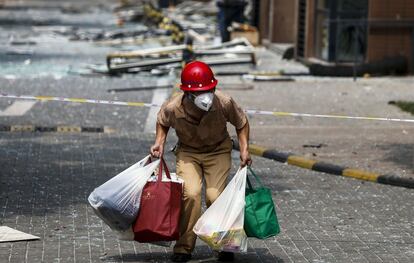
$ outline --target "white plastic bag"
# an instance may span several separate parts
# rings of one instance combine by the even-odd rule
[[[141,196],[142,191],[146,183],[159,165],[160,160],[157,160],[148,164],[147,163],[150,157],[150,154],[143,159],[117,175],[106,182],[97,188],[89,195],[88,200],[97,215],[112,229],[118,231],[125,231],[132,225],[138,213]]]
[[[214,250],[220,251],[239,252],[247,252],[247,237],[244,231],[244,219],[245,197],[246,177],[247,167],[239,168],[236,174],[220,195],[199,219],[193,229],[196,234]]]

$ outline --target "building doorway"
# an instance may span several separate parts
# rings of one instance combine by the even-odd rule
[[[316,0],[315,11],[315,31],[316,35],[315,40],[315,53],[318,58],[331,62],[363,62],[365,58],[367,43],[367,28],[368,6],[368,0]]]

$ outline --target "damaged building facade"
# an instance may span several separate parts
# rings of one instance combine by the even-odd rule
[[[293,56],[309,66],[311,73],[318,75],[330,75],[343,76],[355,74],[361,75],[368,74],[414,74],[414,1],[393,0],[265,0],[260,2],[260,16],[259,27],[263,44],[271,46],[291,45],[294,49]]]

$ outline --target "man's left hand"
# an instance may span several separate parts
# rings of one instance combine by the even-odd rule
[[[247,165],[249,165],[249,167],[252,163],[251,156],[250,158],[250,154],[247,150],[245,151],[241,151],[240,153],[241,167],[243,167]]]

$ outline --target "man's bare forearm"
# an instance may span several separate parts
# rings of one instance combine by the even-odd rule
[[[241,151],[248,151],[249,144],[248,146],[249,139],[250,127],[248,122],[246,122],[246,124],[240,129],[236,129],[237,134],[239,142],[240,150]]]
[[[169,130],[169,127],[162,126],[162,125],[157,122],[156,127],[156,138],[155,140],[156,144],[164,144]]]

